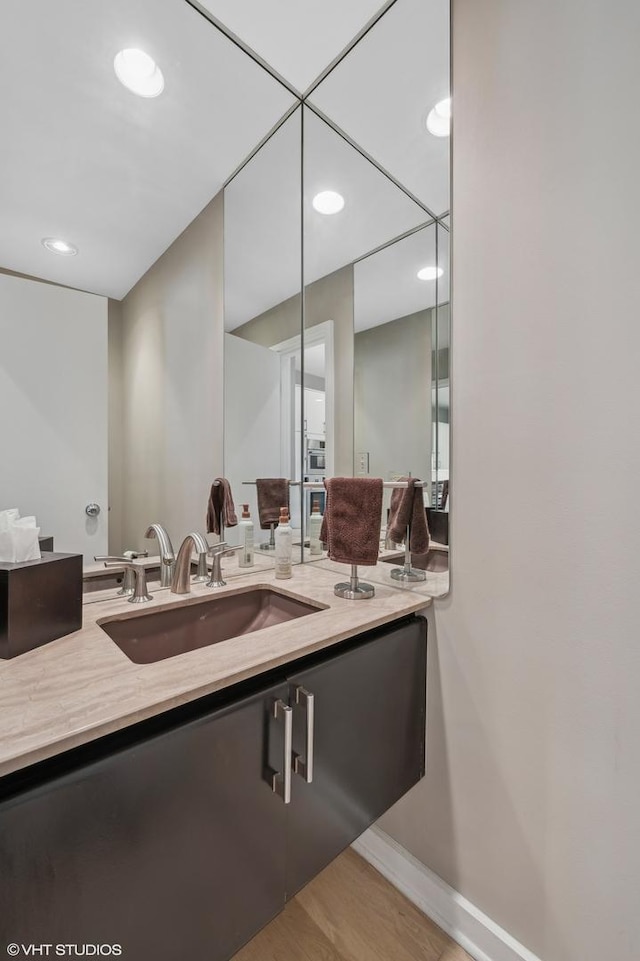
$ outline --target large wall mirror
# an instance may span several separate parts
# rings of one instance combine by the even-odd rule
[[[188,530],[203,530],[212,479],[227,476],[237,508],[249,503],[259,545],[270,537],[259,525],[255,480],[266,477],[287,479],[297,561],[319,560],[308,552],[308,518],[326,475],[367,475],[390,481],[410,473],[424,480],[433,538],[448,544],[449,436],[449,176],[448,171],[449,17],[447,0],[362,0],[350,5],[328,0],[320,26],[297,4],[276,5],[260,0],[235,5],[223,0],[115,0],[109,4],[61,2],[8,0],[0,43],[0,74],[12,91],[1,107],[5,148],[0,159],[0,418],[4,441],[0,506],[36,516],[44,534],[54,535],[56,549],[92,555],[155,548],[144,536],[149,523],[164,524],[177,547]],[[141,48],[154,62],[126,54],[115,71],[116,54]],[[430,575],[429,589],[440,594],[447,586]],[[256,553],[260,566],[272,563],[267,549]],[[235,544],[237,532],[229,528],[224,539]],[[98,515],[84,511],[93,502],[102,508]],[[138,93],[123,85],[127,72]]]
[[[247,504],[255,529],[255,565],[271,566],[273,558],[272,526],[259,514],[256,483],[260,479],[282,478],[290,482],[286,496],[294,532],[301,529],[301,491],[300,481],[302,352],[301,325],[301,206],[302,108],[298,106],[224,189],[224,300],[225,326],[224,349],[224,470],[238,507]],[[229,528],[224,535],[228,544],[238,543],[238,528]]]
[[[382,477],[388,484],[408,475],[423,480],[434,552],[420,562],[426,566],[428,589],[437,595],[448,590],[449,394],[448,346],[449,342],[449,153],[448,148],[449,110],[448,4],[398,0],[309,93],[304,107],[304,233],[305,321],[304,462],[306,479],[312,484],[324,475],[313,466],[324,463],[327,473]],[[382,557],[397,564],[395,545],[384,541],[391,488],[386,488],[381,521]],[[324,503],[322,491],[306,489],[304,518],[307,522],[315,500]],[[323,412],[321,429],[314,408]],[[367,571],[367,578],[376,580],[376,572]]]

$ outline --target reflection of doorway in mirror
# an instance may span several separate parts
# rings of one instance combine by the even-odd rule
[[[303,451],[302,462],[298,460],[293,464],[291,476],[297,480],[304,479],[311,473],[320,473],[318,466],[310,463],[307,454],[307,447],[314,449],[322,442],[325,459],[324,471],[328,477],[333,472],[334,456],[334,416],[333,321],[329,320],[304,331],[304,365],[302,361],[302,338],[298,335],[278,344],[273,345],[272,350],[278,352],[283,360],[287,358],[293,363],[294,379],[294,391],[293,422],[295,427],[293,451]],[[291,389],[283,383],[283,391]]]
[[[257,477],[272,477],[285,476],[281,430],[282,417],[281,360],[273,350],[227,332],[225,339],[225,474],[231,485],[236,507],[246,502],[256,525],[258,516],[256,487],[253,483]],[[224,533],[227,543],[238,544],[239,528],[230,528]]]
[[[335,428],[334,421],[335,398],[334,385],[334,323],[332,319],[305,329],[304,383],[305,387],[306,448],[316,449],[316,442],[322,442],[324,451],[324,468],[306,458],[305,473],[309,475],[322,473],[326,476],[332,476],[334,469]]]

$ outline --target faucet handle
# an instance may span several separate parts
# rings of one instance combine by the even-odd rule
[[[105,567],[115,565],[122,566],[126,571],[125,582],[122,589],[118,593],[122,595],[129,595],[128,599],[130,603],[140,603],[153,600],[147,589],[146,568],[141,564],[136,564],[133,558],[122,556],[94,556],[95,561],[104,563]],[[147,556],[145,554],[135,556]],[[130,582],[133,577],[134,583]]]
[[[226,543],[222,542],[215,545],[210,551],[213,557],[211,577],[206,584],[207,587],[222,587],[227,585],[222,576],[221,565],[221,558],[225,555],[230,554],[239,549],[240,545],[232,547],[229,547]]]
[[[208,553],[213,556],[217,554],[222,554],[228,546],[226,542],[219,542],[209,547]]]
[[[133,561],[139,558],[144,558],[148,557],[148,552],[135,552],[131,551],[131,556],[94,555],[94,561],[99,562],[103,562],[106,566],[118,564],[119,565],[132,564]]]
[[[133,593],[129,598],[129,603],[137,604],[150,601],[153,599],[147,590],[146,569],[143,565],[134,565],[131,566],[135,574],[135,588]]]

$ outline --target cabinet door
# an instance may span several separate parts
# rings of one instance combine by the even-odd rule
[[[357,647],[290,677],[290,704],[294,706],[294,751],[305,763],[307,709],[304,696],[297,698],[304,703],[296,704],[296,690],[300,687],[314,697],[313,780],[309,783],[294,773],[287,831],[287,897],[291,897],[401,797],[424,775],[424,756],[426,681],[426,621],[417,618],[391,629],[376,632]]]
[[[283,908],[285,805],[265,780],[267,766],[282,770],[283,742],[280,722],[271,720],[270,711],[275,699],[288,697],[283,683],[114,753],[0,802],[0,943],[121,944],[123,957],[136,961],[175,961],[180,958],[211,961],[227,958]]]

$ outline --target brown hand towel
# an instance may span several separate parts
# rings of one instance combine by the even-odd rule
[[[225,478],[219,477],[214,482],[211,487],[207,510],[206,526],[207,532],[220,535],[223,526],[227,528],[236,526],[238,522],[229,481]]]
[[[289,480],[284,478],[262,478],[256,480],[258,511],[261,529],[269,529],[271,524],[278,525],[281,507],[289,507]]]
[[[392,491],[387,531],[387,535],[389,539],[397,543],[403,543],[407,535],[407,526],[410,526],[410,552],[417,554],[426,554],[429,548],[429,532],[427,524],[422,484],[420,479],[408,477],[400,479],[407,482],[407,488],[397,488]]]
[[[336,562],[368,566],[375,566],[378,560],[383,489],[382,479],[370,478],[337,477],[325,480],[327,495],[320,540],[328,544],[328,557]]]

